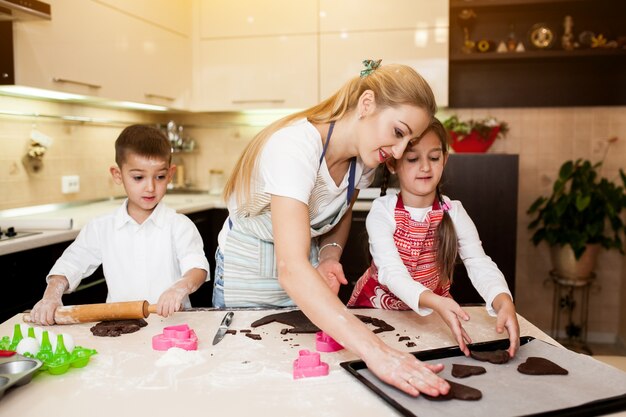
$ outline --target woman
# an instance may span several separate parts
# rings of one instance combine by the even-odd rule
[[[380,65],[380,61],[364,61],[366,68],[331,97],[313,107],[278,120],[261,131],[246,148],[227,183],[224,192],[230,214],[218,238],[217,262],[213,303],[217,307],[297,305],[311,321],[345,347],[359,355],[379,378],[414,396],[422,392],[435,396],[449,392],[449,385],[436,375],[444,366],[423,364],[409,354],[388,347],[342,304],[336,295],[340,285],[347,283],[339,260],[350,229],[352,206],[360,189],[370,184],[376,167],[390,158],[400,158],[408,144],[426,130],[436,110],[433,93],[423,78],[407,65]]]

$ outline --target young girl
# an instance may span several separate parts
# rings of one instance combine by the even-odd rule
[[[423,78],[410,67],[403,65],[379,65],[379,61],[363,61],[366,67],[331,97],[312,107],[278,120],[261,131],[248,145],[233,171],[224,191],[230,214],[218,237],[213,305],[217,307],[262,306],[298,306],[311,321],[348,349],[362,357],[372,372],[386,382],[414,396],[422,392],[435,396],[448,393],[449,385],[436,375],[443,366],[422,363],[412,355],[389,347],[348,310],[337,297],[339,283],[347,283],[339,260],[350,229],[352,207],[359,189],[370,184],[375,167],[391,158],[400,158],[409,142],[418,137],[426,130],[436,110],[433,92]]]
[[[450,297],[449,290],[455,260],[458,252],[466,267],[471,281],[485,301],[489,315],[497,314],[496,329],[499,334],[506,328],[510,339],[509,354],[513,357],[519,345],[519,327],[511,295],[505,280],[495,263],[485,254],[475,226],[459,201],[452,201],[440,193],[439,185],[448,155],[447,130],[436,118],[421,138],[409,145],[401,159],[387,161],[387,169],[398,176],[400,191],[399,195],[384,195],[374,201],[366,221],[373,264],[358,281],[349,300],[348,306],[370,307],[399,310],[412,309],[422,316],[436,311],[450,328],[462,351],[469,356],[467,345],[472,340],[463,328],[461,320],[468,321],[470,316]]]

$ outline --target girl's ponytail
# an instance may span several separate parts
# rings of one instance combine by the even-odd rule
[[[458,251],[458,243],[456,231],[452,220],[449,214],[448,204],[444,202],[438,187],[437,194],[440,204],[443,208],[443,217],[437,229],[436,241],[437,243],[437,257],[436,259],[439,271],[440,281],[440,285],[451,284],[453,275],[454,268]]]

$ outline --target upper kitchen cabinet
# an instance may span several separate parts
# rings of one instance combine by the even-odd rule
[[[118,0],[96,0],[72,2],[60,0],[48,0],[53,9],[51,21],[26,21],[13,23],[15,70],[15,84],[84,95],[100,98],[162,105],[175,108],[184,108],[189,105],[191,90],[191,33],[190,0],[176,3],[164,0],[127,2]]]
[[[390,0],[386,1],[374,0],[319,0],[320,32],[368,31],[373,30],[388,30],[448,27],[448,0],[443,1],[423,0]]]
[[[295,34],[311,34],[317,32],[318,18],[317,0],[228,0],[200,0],[199,6],[200,26],[200,39],[264,36]]]
[[[450,66],[449,83],[451,107],[525,107],[625,105],[626,99],[626,2],[610,0],[450,0]],[[497,46],[501,43],[504,50],[508,42],[513,51],[497,52]],[[570,28],[563,47],[563,38],[566,33],[566,27]],[[515,51],[516,46],[524,51]]]
[[[307,107],[316,103],[318,98],[318,77],[317,0],[266,0],[262,2],[251,0],[244,1],[202,0],[198,4],[197,22],[199,33],[194,69],[194,111],[231,111],[251,109],[278,108],[290,109]]]
[[[320,0],[320,98],[324,99],[332,94],[348,79],[360,73],[363,59],[383,59],[382,64],[397,63],[406,64],[416,69],[429,83],[433,90],[439,107],[446,107],[448,103],[448,12],[448,1],[411,0],[397,0],[382,2],[371,0],[364,1],[356,0],[337,2],[326,0]]]
[[[322,99],[329,97],[347,80],[359,74],[363,68],[362,59],[382,59],[382,65],[393,63],[405,64],[411,66],[423,76],[432,88],[438,107],[444,107],[448,106],[448,57],[447,34],[448,28],[432,28],[373,32],[369,31],[359,32],[320,34],[320,90]]]

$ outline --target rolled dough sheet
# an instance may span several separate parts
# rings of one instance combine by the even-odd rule
[[[367,369],[358,370],[360,374],[384,393],[416,416],[454,416],[461,415],[465,417],[490,415],[507,416],[527,415],[573,407],[597,400],[605,399],[626,394],[626,373],[596,360],[589,356],[573,352],[563,348],[554,346],[539,340],[533,340],[521,346],[516,356],[507,363],[498,365],[458,356],[429,361],[429,363],[444,363],[445,369],[439,374],[444,378],[459,382],[480,390],[483,395],[482,400],[471,402],[454,400],[443,402],[432,402],[422,398],[413,398],[382,382]],[[543,357],[552,361],[569,371],[569,375],[547,375],[543,376],[525,375],[518,372],[516,368],[530,356]],[[451,376],[452,363],[485,366],[487,373],[460,380]]]

